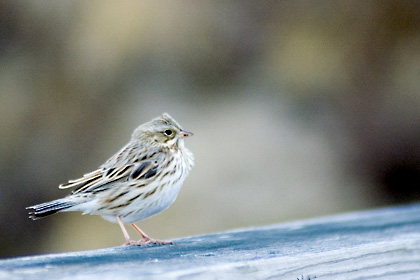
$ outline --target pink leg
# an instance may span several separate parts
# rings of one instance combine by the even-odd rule
[[[151,238],[140,229],[137,225],[133,224],[131,224],[136,231],[142,236],[143,240],[138,240],[138,245],[156,244],[173,244],[173,242],[172,241],[168,241],[153,239]]]
[[[124,235],[125,241],[126,242],[122,245],[136,245],[137,242],[133,240],[130,238],[128,233],[122,222],[121,218],[118,216],[116,217],[119,224]]]

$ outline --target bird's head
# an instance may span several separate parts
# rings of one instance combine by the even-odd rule
[[[142,125],[135,130],[132,137],[139,140],[148,142],[152,145],[157,145],[165,147],[171,147],[175,145],[179,147],[184,145],[183,139],[194,134],[183,129],[169,114],[165,113],[160,116]]]

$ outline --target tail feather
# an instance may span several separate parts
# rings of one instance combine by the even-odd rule
[[[53,201],[40,204],[28,207],[25,209],[34,210],[29,212],[29,218],[33,219],[34,220],[42,218],[56,213],[70,208],[78,204],[67,199],[59,199]]]

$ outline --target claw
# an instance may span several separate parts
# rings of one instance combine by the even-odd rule
[[[122,245],[124,246],[137,245],[137,241],[130,239],[129,240],[125,240],[127,241],[123,244]]]
[[[127,240],[123,245],[124,246],[129,246],[133,245],[138,246],[145,246],[153,244],[160,245],[168,244],[170,245],[175,244],[171,241],[160,240],[150,239],[146,240],[142,239],[137,241],[130,239],[131,240]]]
[[[137,241],[140,242],[147,244],[155,244],[159,245],[170,244],[170,245],[175,244],[171,241],[169,241],[154,239],[148,238],[144,238],[144,239]]]

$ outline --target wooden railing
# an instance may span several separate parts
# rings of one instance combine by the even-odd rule
[[[0,279],[99,279],[103,280],[110,279],[257,279],[335,279],[420,279],[420,205],[412,205],[343,215],[256,228],[248,228],[239,230],[178,239],[173,245],[137,247],[133,246],[87,251],[13,258],[0,261]]]

